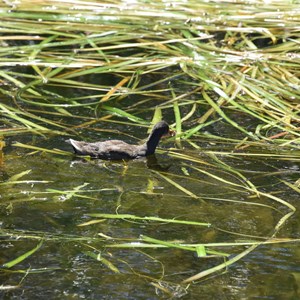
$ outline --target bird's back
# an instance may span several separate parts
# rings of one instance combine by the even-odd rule
[[[123,141],[119,140],[112,140],[100,142],[89,143],[81,141],[78,141],[71,139],[68,142],[71,144],[76,154],[83,155],[88,155],[95,158],[109,159],[114,160],[135,158],[139,156],[143,156],[142,150],[142,146],[135,145],[131,145]]]

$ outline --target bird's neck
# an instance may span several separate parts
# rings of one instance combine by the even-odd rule
[[[144,145],[145,145],[146,149],[147,155],[150,155],[154,153],[157,146],[159,142],[161,137],[159,135],[155,134],[151,134],[148,138]]]

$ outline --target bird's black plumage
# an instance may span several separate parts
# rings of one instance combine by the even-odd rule
[[[153,128],[148,138],[144,144],[140,145],[132,145],[120,140],[110,140],[90,143],[82,141],[78,141],[71,139],[66,141],[71,144],[73,148],[75,153],[79,155],[87,155],[95,158],[113,160],[128,159],[132,159],[149,155],[154,154],[156,148],[162,136],[170,133],[169,126],[165,121],[159,121]]]

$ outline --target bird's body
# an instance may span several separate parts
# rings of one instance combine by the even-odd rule
[[[73,148],[76,154],[81,155],[88,155],[94,158],[119,160],[117,159],[130,159],[135,158],[139,156],[146,156],[144,155],[137,155],[142,153],[139,148],[143,146],[131,147],[136,145],[131,145],[123,141],[119,140],[109,140],[107,141],[90,143],[82,141],[78,141],[71,139],[69,141]]]
[[[128,159],[132,159],[136,158],[150,155],[154,153],[157,146],[161,137],[169,133],[169,127],[167,123],[163,121],[156,124],[153,128],[147,140],[144,144],[140,145],[132,145],[120,140],[111,140],[98,142],[94,142],[90,143],[82,141],[78,141],[71,139],[67,140],[72,146],[76,154],[81,155],[87,155],[95,158],[113,160]]]

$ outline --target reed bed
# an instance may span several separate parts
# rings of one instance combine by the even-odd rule
[[[1,92],[10,100],[0,108],[7,124],[1,131],[6,135],[22,132],[23,127],[34,132],[67,129],[68,118],[74,115],[74,107],[84,107],[94,111],[100,122],[117,113],[107,109],[114,100],[125,102],[118,115],[135,123],[141,109],[151,115],[158,106],[168,114],[169,108],[174,108],[177,130],[182,123],[190,126],[188,133],[178,132],[181,139],[196,136],[207,123],[219,116],[242,134],[250,142],[275,144],[283,148],[299,148],[299,63],[299,11],[297,3],[275,3],[259,6],[262,1],[254,1],[251,6],[223,1],[218,4],[193,2],[173,4],[159,2],[155,4],[148,3],[142,11],[134,4],[128,5],[119,1],[107,3],[72,1],[33,1],[22,1],[17,4],[1,4],[1,39],[0,60],[2,84]],[[139,100],[133,107],[126,107],[126,96],[146,96],[148,108],[139,108]],[[67,97],[58,92],[59,88],[92,91],[92,95]],[[112,84],[88,82],[90,74],[110,75]],[[252,129],[235,119],[236,114],[251,118],[253,122]],[[62,123],[50,119],[53,114],[59,115]],[[151,74],[159,78],[145,84],[145,78],[151,78]],[[84,123],[86,116],[82,116],[79,121]],[[130,119],[126,112],[136,117]],[[190,110],[184,114],[179,110]],[[203,115],[199,117],[199,111],[204,111]],[[103,118],[98,116],[100,110]]]

